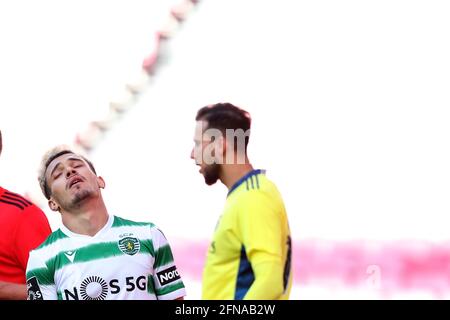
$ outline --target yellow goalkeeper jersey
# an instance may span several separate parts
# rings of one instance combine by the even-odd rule
[[[223,213],[219,219],[208,253],[203,275],[202,290],[202,298],[227,300],[234,299],[288,299],[292,283],[291,260],[291,239],[287,216],[282,198],[276,187],[266,176],[264,170],[253,170],[239,180],[229,191]]]

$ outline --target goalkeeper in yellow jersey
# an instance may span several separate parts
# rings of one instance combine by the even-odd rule
[[[250,163],[247,154],[247,147],[249,139],[251,120],[249,113],[229,103],[219,103],[201,108],[196,115],[195,145],[190,156],[200,168],[199,172],[203,175],[207,185],[211,185],[219,180],[228,188],[228,192],[224,209],[218,221],[214,235],[208,251],[207,259],[203,273],[202,298],[227,300],[234,299],[288,299],[292,283],[291,260],[291,239],[287,216],[282,198],[275,185],[266,176],[264,170],[255,170]]]

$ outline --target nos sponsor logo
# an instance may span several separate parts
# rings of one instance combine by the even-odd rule
[[[138,290],[146,293],[148,284],[147,281],[147,276],[140,276],[136,278],[132,276],[121,279],[112,279],[108,282],[98,276],[89,276],[83,280],[79,288],[75,287],[71,290],[67,289],[64,290],[64,294],[65,300],[87,300],[106,300],[110,294],[109,299],[123,291],[132,292]],[[126,294],[125,297],[129,295]]]
[[[161,285],[162,286],[166,285],[179,279],[180,279],[180,276],[175,266],[169,268],[159,272],[157,274],[158,279]]]

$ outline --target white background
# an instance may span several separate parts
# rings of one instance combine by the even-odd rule
[[[152,221],[161,227],[170,240],[209,240],[227,192],[221,184],[207,188],[190,158],[196,110],[207,104],[227,101],[247,109],[253,115],[253,127],[249,150],[254,166],[267,169],[269,177],[277,184],[285,199],[294,241],[311,238],[337,240],[381,240],[411,239],[441,242],[449,239],[450,205],[449,95],[450,79],[450,9],[447,1],[308,1],[204,0],[191,15],[167,46],[165,61],[136,105],[109,131],[90,156],[107,185],[104,195],[110,212],[131,219]],[[142,60],[152,49],[154,32],[162,23],[174,1],[39,1],[13,1],[0,3],[0,127],[3,133],[4,147],[0,168],[2,186],[21,193],[30,192],[42,206],[46,204],[36,182],[36,171],[43,152],[58,143],[72,144],[76,133],[84,130],[89,121],[101,119],[108,112],[108,103],[123,88],[124,82],[139,72]],[[47,210],[53,228],[59,226],[59,215]]]

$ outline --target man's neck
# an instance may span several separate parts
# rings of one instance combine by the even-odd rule
[[[77,212],[62,212],[62,222],[66,228],[75,233],[84,235],[93,236],[99,232],[106,224],[108,220],[109,216],[105,205],[102,199],[94,203],[90,202],[81,207]]]
[[[226,164],[222,166],[222,172],[220,178],[221,182],[230,190],[235,184],[240,179],[253,170],[253,166],[249,163],[244,163],[246,164]]]

